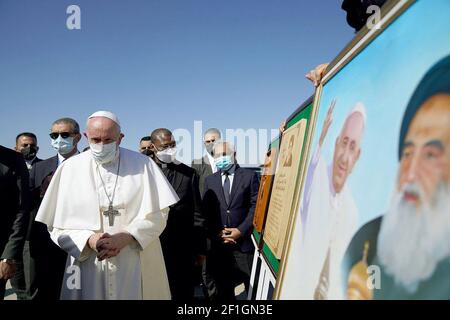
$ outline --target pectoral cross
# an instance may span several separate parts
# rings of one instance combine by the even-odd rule
[[[108,210],[104,211],[103,214],[105,217],[107,216],[109,220],[109,225],[111,228],[114,224],[114,220],[115,216],[119,216],[120,214],[121,213],[117,210],[113,209],[113,207],[111,203],[108,208]]]

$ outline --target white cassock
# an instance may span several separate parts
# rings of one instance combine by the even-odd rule
[[[119,162],[118,157],[109,164],[97,165],[89,151],[70,158],[60,165],[54,175],[37,214],[36,220],[47,224],[53,241],[69,254],[60,299],[171,299],[166,271],[159,238],[166,225],[168,208],[179,200],[175,192],[159,168],[149,157],[123,148],[119,148],[120,162],[120,170],[113,203],[113,207],[121,214],[115,217],[113,226],[109,226],[109,218],[101,213],[109,207],[109,201],[99,175],[101,174],[108,196],[112,196]],[[134,244],[126,246],[117,256],[103,261],[98,261],[96,254],[87,244],[88,238],[96,232],[117,233],[123,231],[129,232],[136,240]],[[77,268],[81,277],[76,279]]]
[[[302,243],[300,247],[301,264],[299,274],[301,281],[299,285],[301,292],[299,299],[313,299],[322,274],[326,274],[328,285],[326,299],[343,299],[341,272],[341,263],[348,245],[357,229],[358,211],[350,191],[345,184],[340,193],[335,193],[332,183],[332,163],[328,167],[318,148],[312,158],[305,187],[305,196],[301,213],[302,219]],[[326,263],[326,270],[322,273]]]

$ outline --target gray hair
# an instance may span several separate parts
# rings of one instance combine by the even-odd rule
[[[79,125],[74,119],[70,118],[60,118],[52,123],[52,128],[54,125],[61,124],[68,124],[72,126],[73,133],[75,134],[79,134],[80,133],[80,129]]]
[[[227,151],[227,152],[234,153],[236,152],[235,146],[230,142],[222,140],[219,140],[214,143],[212,151],[214,155],[215,153],[215,151],[218,146],[221,146],[226,145]]]
[[[215,128],[210,128],[206,130],[203,136],[204,139],[207,134],[214,134],[218,135],[219,139],[221,138],[221,131],[220,133],[219,129]]]

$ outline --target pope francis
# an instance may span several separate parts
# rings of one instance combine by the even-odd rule
[[[340,269],[341,261],[350,240],[357,229],[358,210],[347,182],[355,167],[360,155],[363,135],[366,124],[366,117],[365,106],[361,103],[357,103],[348,114],[334,144],[333,160],[329,165],[322,154],[325,137],[332,122],[332,114],[336,102],[334,99],[327,114],[317,148],[310,161],[305,187],[304,199],[302,205],[301,216],[303,229],[300,253],[303,262],[298,271],[301,276],[301,291],[304,299],[342,299]]]
[[[61,288],[61,299],[170,299],[170,292],[159,237],[166,225],[167,208],[178,201],[178,197],[160,170],[150,158],[133,151],[118,147],[123,137],[118,118],[110,112],[100,111],[89,116],[85,135],[90,145],[90,150],[73,157],[61,163],[54,175],[35,219],[47,225],[53,241],[68,253],[65,276]]]

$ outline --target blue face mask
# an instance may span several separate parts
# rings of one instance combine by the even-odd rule
[[[221,156],[217,158],[214,160],[216,167],[220,169],[221,170],[225,171],[231,168],[231,167],[234,163],[231,156],[229,155],[224,155],[226,156]]]
[[[51,142],[52,147],[60,154],[63,155],[70,153],[74,148],[73,137],[63,138],[62,139],[61,135],[56,139],[52,139]]]

